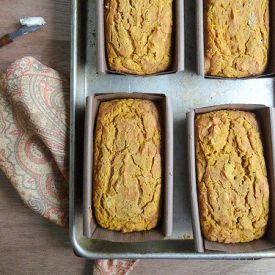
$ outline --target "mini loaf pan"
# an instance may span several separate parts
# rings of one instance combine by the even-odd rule
[[[197,49],[197,74],[206,78],[213,79],[221,79],[228,80],[245,79],[266,78],[275,77],[275,52],[273,52],[275,45],[275,1],[269,1],[270,23],[269,21],[270,27],[270,40],[268,62],[266,70],[263,74],[255,76],[246,77],[238,78],[221,77],[217,76],[205,75],[204,54],[204,4],[203,4],[205,0],[196,0],[196,37],[197,43],[196,41]]]
[[[97,94],[87,97],[85,124],[84,160],[84,191],[83,195],[84,203],[84,236],[91,238],[116,242],[139,242],[157,240],[162,240],[169,237],[172,233],[173,228],[173,116],[170,102],[166,95],[162,94],[136,93],[108,93],[104,94]],[[162,133],[164,138],[162,156],[164,159],[163,163],[162,200],[162,212],[160,224],[154,229],[148,231],[128,233],[123,233],[107,230],[100,227],[97,223],[93,213],[92,191],[93,185],[93,159],[94,137],[94,132],[98,110],[100,103],[106,101],[117,99],[124,99],[126,98],[147,99],[155,102],[159,108],[162,124]]]
[[[184,0],[173,0],[173,25],[172,52],[172,56],[173,62],[170,70],[164,72],[141,76],[146,77],[158,75],[162,75],[174,73],[184,71],[184,15]],[[138,75],[130,74],[113,71],[108,68],[107,56],[105,44],[105,19],[104,15],[105,5],[105,0],[97,0],[97,20],[96,18],[97,24],[96,28],[97,36],[96,38],[97,42],[97,72],[103,74],[112,74],[130,76],[140,76]]]
[[[227,104],[196,109],[188,113],[187,112],[188,153],[189,175],[192,215],[193,229],[195,248],[197,252],[207,252],[214,251],[218,252],[239,253],[252,252],[266,250],[275,247],[275,128],[275,109],[264,105],[248,104]],[[208,113],[208,112],[221,110],[225,110],[227,109],[246,111],[255,113],[260,124],[262,134],[265,160],[267,168],[270,193],[269,219],[268,221],[267,232],[263,238],[248,243],[228,244],[224,244],[216,242],[207,241],[203,237],[201,230],[199,212],[199,206],[197,189],[196,166],[195,143],[195,120],[196,114]]]

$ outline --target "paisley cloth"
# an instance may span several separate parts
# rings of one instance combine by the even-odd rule
[[[68,222],[68,148],[67,144],[69,135],[69,87],[66,80],[61,77],[57,72],[43,65],[31,57],[27,57],[13,63],[0,78],[0,168],[13,185],[27,206],[60,226],[65,226]]]
[[[12,63],[5,72],[0,75],[0,168],[20,195],[25,204],[39,214],[60,226],[68,225],[69,199],[68,185],[69,133],[69,96],[70,92],[68,81],[61,76],[58,72],[42,64],[32,57],[26,57]],[[94,274],[128,274],[133,268],[135,261],[105,260],[100,260],[95,262]]]
[[[95,261],[95,263],[93,273],[95,275],[125,275],[130,274],[130,273],[138,262],[140,260],[97,260],[99,261]]]

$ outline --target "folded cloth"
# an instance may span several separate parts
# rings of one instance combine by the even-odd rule
[[[99,260],[95,262],[93,273],[95,275],[102,275],[106,274],[111,275],[126,275],[130,273],[138,262],[140,260]]]
[[[0,78],[0,165],[1,169],[27,205],[36,212],[63,227],[68,221],[68,148],[67,144],[69,124],[69,89],[68,82],[55,71],[43,65],[33,58],[27,57],[13,63]]]
[[[26,205],[44,217],[61,226],[66,226],[68,222],[68,203],[69,197],[68,193],[69,119],[69,82],[54,70],[45,66],[32,57],[26,57],[13,63],[0,77],[0,168],[17,191]],[[130,272],[135,262],[131,261],[119,261],[102,260],[96,261],[95,270],[99,274],[126,274]]]

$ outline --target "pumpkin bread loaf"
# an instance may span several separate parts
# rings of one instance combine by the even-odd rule
[[[204,0],[205,49],[205,74],[215,76],[234,78],[247,77],[261,74],[265,71],[268,60],[269,34],[269,0]]]
[[[131,99],[123,99],[104,102],[100,104],[96,126],[94,152],[93,206],[94,206],[96,220],[101,227],[112,230],[119,231],[124,233],[138,231],[149,230],[157,226],[160,215],[160,202],[162,173],[161,164],[161,137],[160,120],[158,110],[155,104],[151,100]]]
[[[165,71],[169,69],[171,62],[171,43],[173,19],[172,12],[172,0],[124,0],[120,1],[116,0],[105,0],[105,39],[107,51],[107,57],[109,69],[117,72],[141,75],[145,75],[157,73]]]
[[[263,152],[263,146],[261,140],[259,126],[254,113],[230,110],[223,110],[197,115],[195,123],[196,125],[196,152],[197,174],[201,226],[204,237],[210,241],[215,241],[223,243],[233,243],[248,242],[260,238],[264,235],[268,219],[269,203],[269,190],[266,167]]]

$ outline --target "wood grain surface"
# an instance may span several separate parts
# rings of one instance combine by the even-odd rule
[[[26,0],[22,1],[18,0],[0,0],[0,35],[2,36],[16,30],[19,26],[19,19],[26,16],[43,16],[48,24],[40,30],[34,33],[18,38],[11,44],[0,49],[0,69],[4,68],[11,62],[22,57],[29,55],[33,56],[46,65],[54,68],[69,77],[70,65],[70,12],[71,2],[68,0]]]
[[[7,181],[4,176],[0,174],[0,274],[74,274],[92,274],[92,263],[74,255],[69,242],[68,230],[60,228],[50,223],[28,209],[21,201],[16,192]],[[29,55],[54,68],[69,77],[70,63],[70,0],[0,0],[0,36],[13,31],[17,28],[19,18],[26,16],[43,16],[47,22],[47,26],[35,33],[18,39],[13,43],[0,49],[0,69],[4,69],[13,61],[24,56]],[[156,260],[140,261],[132,274],[223,274],[275,274],[275,260],[242,261],[196,261]],[[194,12],[193,0],[186,0],[188,11]]]

